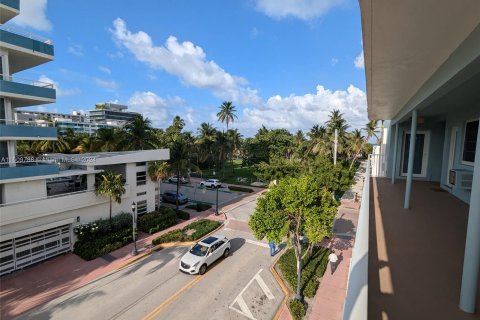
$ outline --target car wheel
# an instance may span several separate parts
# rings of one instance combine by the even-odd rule
[[[207,265],[205,264],[204,264],[200,267],[199,272],[200,275],[206,274],[205,273],[207,269]]]
[[[204,186],[203,182],[202,184],[201,182],[200,187],[203,188]]]
[[[170,183],[172,183],[172,180],[170,179],[167,181]]]
[[[224,254],[223,252],[223,257],[226,258],[229,256],[229,248],[225,249]]]

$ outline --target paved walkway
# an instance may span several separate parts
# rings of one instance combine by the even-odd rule
[[[366,162],[364,162],[357,172],[352,188],[343,195],[335,220],[333,235],[331,239],[323,242],[321,245],[334,250],[339,258],[337,264],[337,268],[332,275],[329,263],[327,269],[322,278],[313,303],[312,310],[309,317],[310,320],[342,320],[343,308],[346,294],[349,270],[358,218],[360,203],[360,199],[363,188],[363,180]],[[355,192],[358,196],[358,201],[355,201]]]
[[[191,213],[191,219],[183,222],[153,235],[141,234],[137,244],[139,253],[136,257],[131,256],[132,245],[130,244],[111,253],[106,258],[102,257],[89,261],[85,261],[72,253],[68,253],[0,278],[0,304],[1,308],[0,319],[4,320],[11,319],[23,313],[49,301],[74,290],[88,283],[115,271],[125,265],[151,252],[151,241],[160,235],[176,229],[180,229],[192,222],[202,218],[206,218],[214,220],[224,220],[224,215],[215,216],[213,208],[201,213],[187,209],[182,209]],[[249,194],[222,205],[220,210],[225,212],[252,200],[255,194]],[[257,193],[263,193],[264,189],[256,189]]]

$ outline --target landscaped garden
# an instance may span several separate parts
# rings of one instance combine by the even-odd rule
[[[171,231],[154,239],[152,242],[153,245],[157,245],[162,243],[173,242],[179,242],[196,241],[217,228],[222,224],[219,222],[206,219],[202,219],[185,226],[182,230],[179,229]]]

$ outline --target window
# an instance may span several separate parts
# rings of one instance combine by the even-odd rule
[[[462,161],[468,163],[474,163],[475,159],[475,154],[477,142],[477,138],[479,125],[479,120],[472,121],[467,121],[465,131],[465,135],[463,149]]]
[[[137,186],[144,185],[146,184],[146,171],[136,172],[136,178]]]
[[[145,166],[146,164],[146,162],[138,162],[137,161],[136,166]]]
[[[137,214],[143,214],[147,212],[147,200],[142,200],[137,202]]]
[[[137,193],[137,196],[142,196],[147,194],[147,192],[145,191],[143,192],[141,192]]]

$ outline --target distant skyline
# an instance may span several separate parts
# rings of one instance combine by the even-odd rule
[[[368,120],[367,116],[360,13],[357,0],[302,0],[194,1],[165,1],[147,0],[140,2],[104,0],[100,1],[20,0],[20,15],[8,22],[10,26],[21,28],[51,40],[55,49],[54,61],[17,74],[18,77],[54,83],[57,90],[57,103],[23,109],[68,113],[91,110],[97,102],[113,102],[128,105],[130,110],[138,112],[151,119],[155,127],[166,128],[177,114],[186,121],[186,129],[195,133],[202,122],[208,122],[221,130],[226,126],[218,121],[216,115],[223,101],[232,101],[236,107],[238,117],[230,127],[239,129],[244,136],[252,136],[263,124],[268,128],[285,128],[292,132],[300,129],[306,132],[315,124],[323,125],[332,109],[340,109],[351,126],[350,130],[363,127]]]

